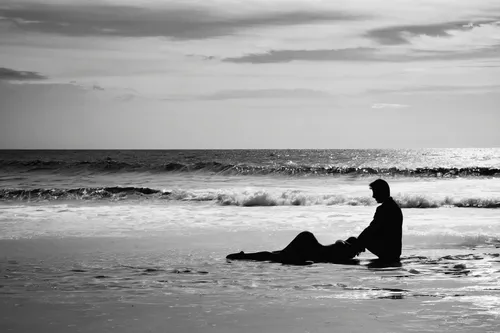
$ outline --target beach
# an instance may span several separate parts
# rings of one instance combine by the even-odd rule
[[[0,241],[2,255],[2,331],[27,332],[36,330],[56,332],[89,332],[93,331],[150,332],[235,332],[275,331],[280,332],[366,332],[416,332],[440,330],[446,332],[496,332],[499,327],[498,309],[500,294],[498,279],[500,264],[500,249],[448,249],[444,258],[441,249],[418,251],[420,256],[405,254],[402,267],[386,268],[368,268],[370,255],[363,255],[359,265],[315,264],[307,267],[255,262],[228,262],[224,259],[225,249],[244,241],[269,239],[263,243],[272,243],[275,235],[240,232],[235,236],[227,233],[218,236],[232,238],[224,247],[208,242],[198,242],[199,235],[176,238],[178,243],[166,237],[121,238],[113,237],[69,238],[51,238],[23,240]],[[287,232],[279,232],[282,238],[287,238]]]
[[[376,174],[355,173],[323,175],[305,174],[297,152],[273,166],[268,160],[232,163],[243,170],[227,169],[227,160],[203,157],[205,169],[164,171],[129,170],[130,160],[109,152],[85,153],[91,158],[46,155],[52,166],[42,158],[3,156],[0,211],[0,331],[7,332],[45,331],[50,332],[280,332],[498,332],[500,327],[500,228],[497,205],[500,197],[500,179],[493,174],[499,155],[493,149],[477,166],[477,156],[446,168],[487,168],[492,175],[437,176],[437,165],[428,165],[429,175],[383,174],[392,165],[402,172],[409,169],[387,159],[382,166],[362,162]],[[365,251],[353,265],[319,264],[296,266],[262,262],[229,261],[224,258],[230,252],[282,249],[299,231],[310,230],[323,245],[358,234],[369,224],[377,206],[367,185],[380,176],[389,181],[394,199],[402,206],[404,216],[401,267],[379,267],[372,264],[375,255]],[[195,158],[189,165],[185,157],[160,162],[189,166],[201,162]],[[329,168],[351,167],[351,161],[331,160]],[[95,160],[101,166],[77,170],[81,161]],[[262,169],[281,170],[284,164],[288,171],[277,174]],[[327,167],[317,157],[313,167]],[[106,162],[106,154],[116,164]],[[249,174],[250,167],[260,174]]]

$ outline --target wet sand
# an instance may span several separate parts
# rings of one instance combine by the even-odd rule
[[[456,316],[450,304],[442,304],[438,312],[423,308],[418,312],[426,312],[429,318],[446,314],[449,318],[431,327],[426,319],[415,317],[415,305],[410,302],[403,303],[395,301],[376,301],[357,303],[336,300],[310,301],[303,301],[277,306],[264,306],[256,300],[246,304],[245,309],[235,309],[230,312],[211,312],[207,309],[213,301],[224,303],[232,301],[227,299],[208,300],[195,296],[186,296],[179,298],[158,300],[150,299],[151,304],[143,303],[124,304],[116,302],[96,304],[44,304],[33,300],[11,299],[0,302],[1,318],[0,331],[5,332],[184,332],[419,332],[441,328],[444,331],[459,331],[466,323]],[[479,316],[475,324],[469,323],[466,327],[480,329],[481,321]]]
[[[407,249],[402,267],[373,269],[366,266],[372,256],[364,253],[358,266],[318,264],[306,267],[250,262],[228,262],[224,258],[228,248],[205,243],[200,245],[195,235],[183,237],[101,238],[57,238],[10,240],[0,240],[0,332],[295,332],[422,332],[429,331],[452,332],[496,332],[500,329],[498,280],[500,275],[499,248],[486,248],[446,250],[427,250],[421,257]],[[233,241],[250,236],[238,233],[228,244],[233,247]],[[259,238],[253,233],[254,241]]]

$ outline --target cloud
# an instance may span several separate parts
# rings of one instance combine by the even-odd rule
[[[67,84],[76,88],[83,92],[91,93],[96,94],[103,93],[107,96],[114,98],[114,100],[122,102],[128,102],[140,98],[144,98],[144,96],[140,95],[139,92],[134,89],[130,88],[125,88],[113,86],[106,86],[106,88],[94,82],[83,82],[71,81]]]
[[[108,90],[95,83],[84,83],[75,81],[71,81],[67,83],[63,82],[57,82],[60,84],[67,84],[75,87],[82,90],[83,91],[103,91]]]
[[[268,99],[281,98],[290,99],[313,98],[327,98],[332,96],[326,92],[308,89],[260,89],[256,90],[229,90],[218,92],[213,94],[200,97],[197,99],[208,100],[218,100],[241,99],[250,99],[254,98],[263,99]]]
[[[367,91],[368,93],[381,94],[413,94],[417,93],[434,94],[444,94],[442,93],[451,94],[480,94],[485,93],[500,92],[500,84],[494,84],[492,85],[457,85],[453,86],[449,85],[434,85],[411,87],[407,87],[395,89],[371,89]]]
[[[356,47],[352,48],[295,50],[271,50],[267,52],[246,54],[241,56],[224,58],[224,62],[262,64],[267,63],[283,63],[293,61],[366,61],[389,62],[410,62],[418,60],[450,60],[488,58],[497,58],[500,47],[500,21],[489,21],[479,22],[458,22],[435,24],[387,27],[370,30],[364,35],[382,44],[369,47]]]
[[[397,26],[393,26],[374,29],[367,32],[365,36],[385,45],[409,44],[409,42],[407,38],[409,34],[423,34],[435,36],[447,36],[448,34],[446,31],[454,28],[459,29],[468,23],[466,22],[453,22],[449,23],[445,23],[421,25]]]
[[[341,61],[358,62],[362,61],[369,62],[392,62],[392,63],[405,62],[443,60],[492,59],[498,58],[499,47],[484,46],[471,49],[461,48],[462,49],[451,48],[447,50],[443,47],[439,50],[408,48],[394,49],[361,47],[357,48],[335,49],[301,50],[272,50],[267,52],[247,54],[239,57],[222,58],[223,62],[260,64],[275,63],[284,63],[294,61]],[[206,58],[206,60],[212,60],[213,58]]]
[[[399,104],[380,103],[379,103],[376,103],[372,105],[372,108],[377,109],[391,108],[392,109],[405,108],[409,107],[409,105]]]
[[[420,35],[408,36],[408,40],[413,49],[425,51],[463,51],[483,49],[493,47],[500,47],[500,21],[475,25],[468,25],[466,30],[458,29],[452,30],[448,30],[446,36],[440,36]]]
[[[213,93],[201,95],[172,95],[159,99],[165,101],[208,101],[231,100],[249,99],[264,100],[277,99],[286,100],[309,99],[318,100],[323,99],[328,99],[334,97],[329,93],[324,91],[311,89],[298,88],[296,89],[253,89],[243,90],[245,89],[224,90]]]
[[[435,37],[445,38],[450,37],[458,32],[471,30],[478,26],[493,24],[499,19],[497,19],[478,21],[459,21],[433,24],[411,25],[404,25],[379,28],[368,31],[365,36],[378,42],[383,45],[389,45],[410,44],[413,37],[422,35],[437,38]]]
[[[44,80],[48,78],[36,72],[30,71],[20,71],[12,69],[6,68],[1,68],[0,66],[0,81],[29,81]]]
[[[0,8],[0,17],[22,30],[74,36],[105,36],[144,37],[170,37],[176,39],[203,39],[222,36],[231,35],[243,29],[260,27],[298,25],[319,22],[347,20],[354,20],[358,18],[345,12],[326,10],[303,10],[283,8],[279,11],[273,10],[257,12],[238,12],[238,15],[221,11],[220,8],[188,4],[166,7],[148,8],[120,5],[43,4],[27,4]]]
[[[329,61],[340,60],[351,61],[373,59],[375,58],[376,49],[370,48],[349,48],[345,49],[315,50],[272,50],[266,53],[250,54],[239,57],[225,58],[222,60],[226,62],[243,63],[252,63],[256,64],[269,63],[278,63],[294,61]]]

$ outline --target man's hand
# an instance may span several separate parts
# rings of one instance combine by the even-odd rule
[[[345,242],[352,248],[353,252],[353,253],[357,254],[354,256],[358,256],[360,253],[365,251],[365,248],[361,246],[360,245],[357,238],[355,237],[349,237]]]

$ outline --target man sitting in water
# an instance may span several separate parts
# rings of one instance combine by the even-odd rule
[[[296,236],[289,245],[280,251],[247,253],[241,252],[228,255],[226,259],[243,260],[270,261],[291,264],[306,264],[312,262],[328,262],[339,263],[348,261],[367,249],[385,262],[399,261],[402,244],[402,228],[403,216],[400,208],[390,195],[390,189],[388,183],[382,179],[378,179],[370,184],[374,199],[382,205],[377,207],[373,220],[367,228],[357,237],[350,237],[345,241],[339,240],[333,244],[327,246],[320,244],[316,238],[311,232],[305,231]]]

